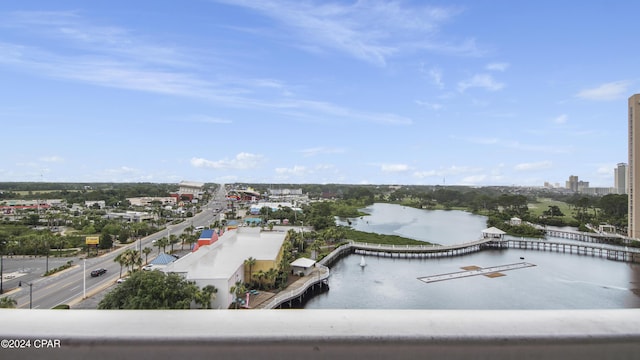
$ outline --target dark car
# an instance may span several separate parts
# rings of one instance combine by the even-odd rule
[[[102,275],[107,272],[107,270],[103,268],[99,269],[98,269],[91,271],[91,276],[93,277],[97,277]]]

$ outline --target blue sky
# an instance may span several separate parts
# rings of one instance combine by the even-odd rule
[[[627,162],[627,98],[640,90],[635,1],[560,2],[556,1],[272,1],[268,0],[210,1],[26,1],[0,2],[0,118],[4,151],[0,159],[0,181],[129,182],[178,182],[182,180],[212,182],[493,185],[542,186],[545,181],[562,184],[573,174],[595,186],[613,186],[613,170],[618,162]]]

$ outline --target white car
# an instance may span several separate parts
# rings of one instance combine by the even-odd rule
[[[127,277],[123,277],[125,278],[120,278],[116,281],[118,284],[122,283],[127,280]]]
[[[152,270],[153,270],[153,265],[149,264],[150,265],[144,265],[146,266],[142,267],[142,270],[147,270],[145,271]]]

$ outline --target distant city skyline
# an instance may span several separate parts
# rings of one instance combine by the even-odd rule
[[[545,182],[563,184],[573,174],[594,187],[614,187],[617,164],[627,161],[627,99],[640,91],[635,44],[635,2],[596,3],[518,2],[506,1],[429,3],[422,1],[339,1],[221,0],[178,2],[33,1],[0,3],[0,117],[3,127],[0,181],[93,182],[144,182],[177,183],[183,180],[222,183],[323,183],[500,186],[544,186]]]

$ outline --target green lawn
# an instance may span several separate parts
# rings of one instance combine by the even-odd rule
[[[537,203],[529,203],[528,205],[529,211],[531,215],[537,217],[543,214],[544,211],[548,210],[549,206],[553,205],[558,206],[560,210],[564,215],[563,220],[568,221],[573,219],[572,215],[572,211],[569,204],[559,201],[554,200],[547,198],[539,198]]]

